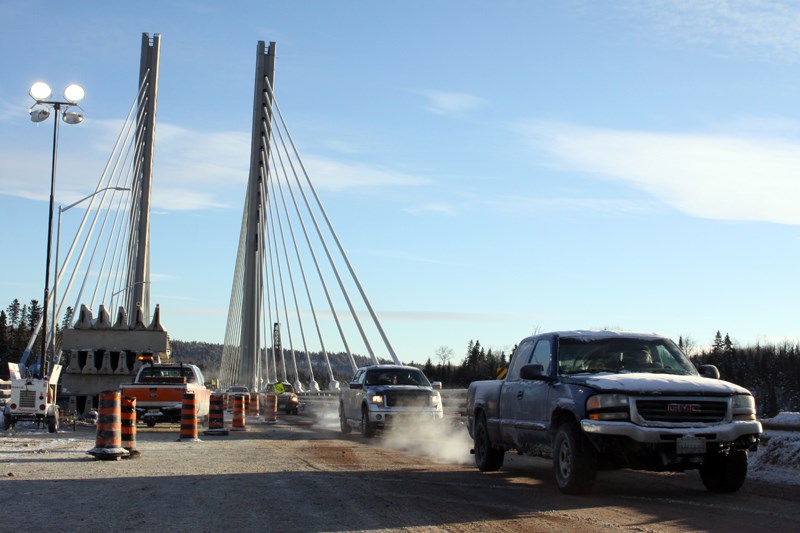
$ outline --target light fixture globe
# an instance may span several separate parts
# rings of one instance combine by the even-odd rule
[[[74,104],[80,101],[84,98],[85,94],[84,89],[80,86],[76,84],[71,84],[65,88],[64,93],[64,98],[69,102]]]
[[[45,100],[51,96],[52,91],[49,85],[43,82],[36,82],[29,88],[29,94],[32,98],[38,102]]]
[[[44,106],[39,107],[35,106],[29,111],[32,122],[37,123],[41,122],[47,119],[50,115],[50,110],[48,107]]]
[[[84,115],[80,113],[73,111],[67,111],[62,114],[62,120],[68,124],[73,125],[81,123],[84,119]]]

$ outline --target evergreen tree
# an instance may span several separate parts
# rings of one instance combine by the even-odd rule
[[[727,332],[724,338],[722,350],[724,354],[729,355],[733,353],[734,349],[733,344],[728,334]]]
[[[7,309],[8,313],[9,325],[12,329],[16,329],[19,325],[22,317],[21,312],[21,307],[20,303],[18,299],[14,299]]]
[[[717,330],[712,346],[712,353],[719,354],[723,353],[724,349],[724,343],[721,334],[719,330]]]

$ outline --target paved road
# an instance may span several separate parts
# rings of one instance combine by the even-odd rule
[[[800,531],[800,487],[784,487],[749,481],[738,494],[725,496],[706,493],[697,474],[649,474],[626,471],[601,473],[592,496],[568,497],[555,490],[548,461],[510,455],[502,472],[481,474],[468,461],[469,442],[462,432],[446,437],[424,438],[404,432],[400,437],[382,436],[369,441],[356,434],[342,435],[329,419],[326,424],[309,416],[281,417],[275,426],[249,422],[248,430],[223,437],[204,437],[197,443],[177,442],[177,426],[138,430],[139,459],[119,461],[97,461],[84,453],[94,445],[92,427],[51,435],[24,429],[0,434],[0,487],[5,497],[0,524],[2,530],[115,531],[267,531],[296,532],[351,531],[538,531],[563,533],[567,531]]]

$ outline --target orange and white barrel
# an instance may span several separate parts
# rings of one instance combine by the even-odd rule
[[[266,397],[265,408],[265,423],[270,424],[275,424],[277,421],[277,395],[273,393],[268,393]]]
[[[245,411],[244,404],[244,395],[235,395],[233,398],[233,420],[231,428],[231,431],[246,431]]]
[[[121,391],[106,391],[99,394],[98,418],[95,447],[87,452],[89,454],[100,460],[116,460],[130,453],[121,447]]]

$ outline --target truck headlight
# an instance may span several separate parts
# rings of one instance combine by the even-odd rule
[[[748,394],[740,394],[732,396],[732,413],[734,421],[745,421],[756,420],[755,402],[754,397]]]
[[[441,398],[439,394],[433,394],[431,397],[431,406],[434,407],[438,407],[441,403]]]
[[[588,398],[586,404],[587,417],[592,420],[628,420],[630,411],[629,406],[629,399],[627,395],[621,394],[598,394]]]
[[[383,405],[384,401],[384,399],[383,395],[374,395],[370,396],[370,402],[377,405]]]

